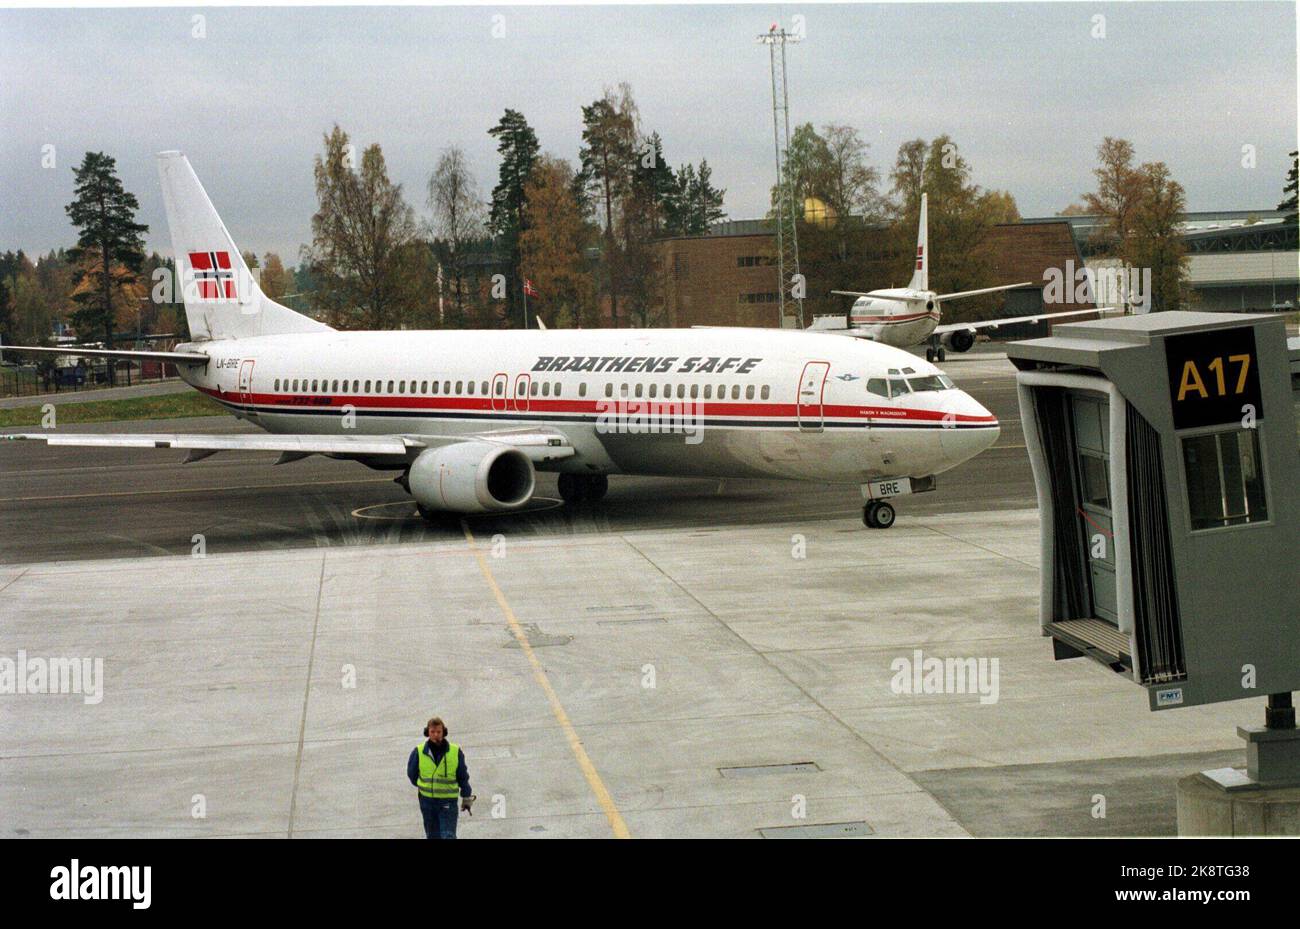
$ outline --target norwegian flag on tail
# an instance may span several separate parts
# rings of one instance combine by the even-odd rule
[[[530,279],[524,277],[524,294],[529,297],[536,298],[540,296],[539,292],[534,287]]]
[[[923,266],[924,249],[924,245],[918,244],[917,249],[916,266],[916,270],[922,270]]]
[[[230,253],[225,251],[188,253],[188,258],[194,275],[197,297],[202,300],[235,299],[237,294]]]

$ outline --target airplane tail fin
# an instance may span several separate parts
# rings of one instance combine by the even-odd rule
[[[172,151],[157,154],[163,197],[191,339],[198,341],[281,334],[329,331],[330,327],[268,299],[257,284],[184,154]]]
[[[915,290],[928,291],[928,252],[927,203],[927,194],[922,192],[919,220],[919,224],[915,262],[915,269],[908,287]]]

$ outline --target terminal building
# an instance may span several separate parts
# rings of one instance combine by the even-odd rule
[[[767,220],[730,220],[713,226],[707,235],[663,239],[660,243],[665,279],[663,325],[688,327],[694,325],[779,326],[775,236]],[[1194,310],[1245,312],[1300,308],[1300,254],[1295,223],[1286,223],[1277,210],[1188,212],[1183,224]],[[1112,262],[1092,253],[1092,234],[1100,221],[1094,216],[1030,218],[993,227],[982,247],[988,255],[992,281],[1045,281],[1049,269],[1056,268],[1068,281],[1074,270],[1086,267],[1098,272]],[[1043,310],[1041,287],[1010,291],[996,315],[1023,316]],[[862,234],[872,238],[867,251],[886,259],[894,257],[887,226],[868,227]],[[896,286],[903,282],[872,278],[879,268],[865,268],[858,288],[865,290]],[[1046,325],[1001,329],[999,335],[1018,338],[1045,332]],[[1086,308],[1089,303],[1053,303],[1047,312]],[[842,298],[845,312],[851,300]]]

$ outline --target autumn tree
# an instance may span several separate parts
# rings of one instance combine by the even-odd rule
[[[446,279],[444,289],[450,293],[450,308],[447,321],[455,327],[465,327],[472,295],[468,265],[473,245],[482,240],[485,232],[485,213],[476,182],[463,150],[453,145],[441,153],[428,185],[428,202],[433,215],[434,249]]]
[[[80,307],[74,317],[79,330],[103,333],[106,346],[112,348],[115,322],[115,295],[121,287],[133,286],[143,258],[143,237],[149,226],[135,222],[135,214],[139,207],[136,197],[125,190],[116,173],[115,159],[101,152],[86,152],[80,167],[74,168],[75,198],[66,208],[70,221],[79,230],[77,246],[72,252],[82,274],[74,296]],[[114,378],[113,365],[109,365],[110,384]]]
[[[1134,167],[1135,149],[1127,140],[1106,137],[1098,147],[1098,165],[1094,172],[1098,189],[1083,196],[1084,205],[1102,220],[1091,242],[1094,251],[1140,273],[1151,272],[1151,284],[1150,307],[1154,310],[1183,308],[1189,301],[1188,262],[1180,226],[1185,208],[1185,193],[1163,162],[1150,162]]]
[[[262,270],[259,282],[260,289],[267,297],[278,302],[283,300],[285,296],[293,291],[293,275],[286,270],[279,255],[273,252],[267,252],[261,266]]]
[[[353,150],[347,134],[337,125],[324,138],[324,153],[315,157],[315,181],[319,207],[312,219],[313,243],[304,253],[317,278],[316,304],[326,311],[336,325],[376,329],[397,328],[415,316],[428,294],[422,291],[419,242],[414,214],[403,198],[401,185],[390,182],[380,145],[374,143],[363,152],[359,169],[353,167]]]
[[[525,188],[540,150],[536,135],[521,112],[507,108],[500,121],[488,133],[499,142],[497,150],[501,158],[497,184],[492,191],[489,218],[489,228],[507,258],[508,282],[506,293],[505,319],[513,325],[516,320],[522,321],[520,262],[519,238],[525,228],[526,195]]]
[[[1191,298],[1188,277],[1189,262],[1180,226],[1186,209],[1184,188],[1172,179],[1170,171],[1163,162],[1145,163],[1138,170],[1138,198],[1130,217],[1130,241],[1127,250],[1129,261],[1134,268],[1151,271],[1150,310],[1155,311],[1184,309]]]
[[[547,323],[554,327],[580,327],[595,322],[594,285],[583,256],[586,229],[581,207],[574,191],[575,172],[565,160],[545,154],[537,159],[526,185],[526,223],[520,238],[521,270],[541,294],[532,305],[533,313],[544,312]]]

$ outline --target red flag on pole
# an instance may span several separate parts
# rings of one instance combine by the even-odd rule
[[[526,296],[535,298],[539,296],[539,292],[534,287],[530,279],[525,277],[524,282],[524,293]]]

